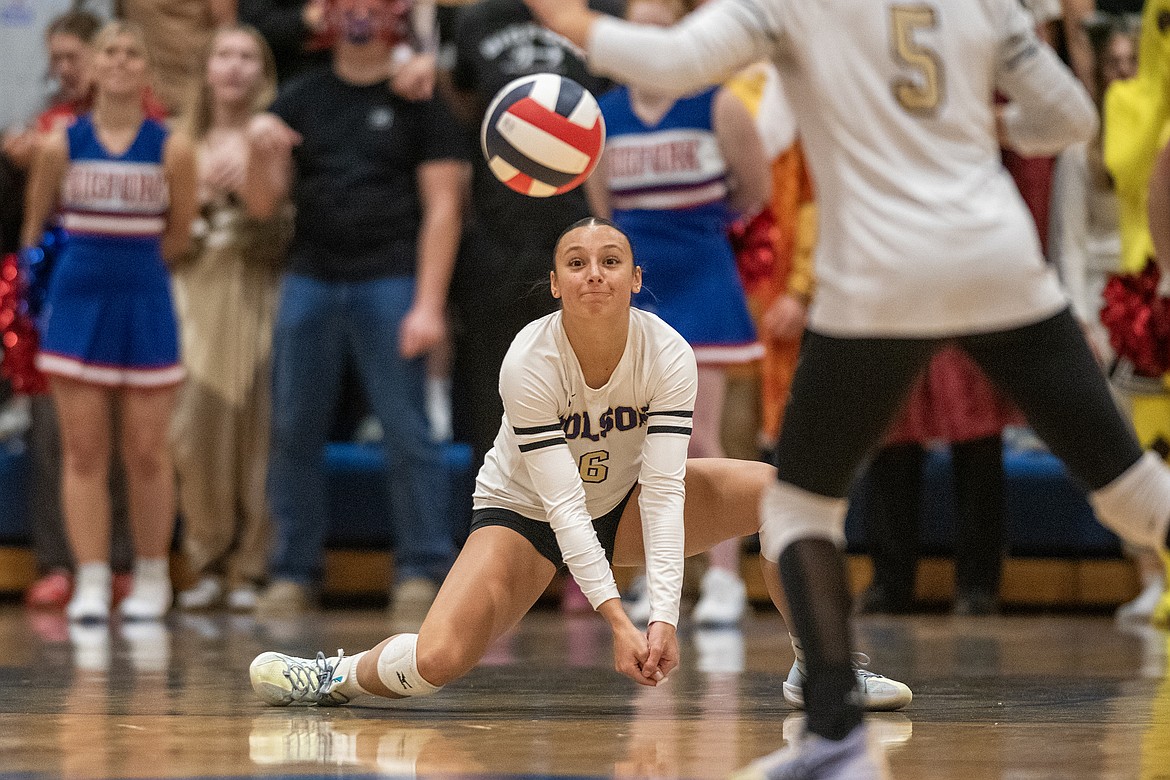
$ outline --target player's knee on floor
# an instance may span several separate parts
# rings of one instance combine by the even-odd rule
[[[760,535],[761,553],[765,559],[778,564],[782,551],[794,542],[803,539],[826,539],[843,548],[845,542],[845,519],[847,507],[846,499],[821,496],[782,481],[775,481],[763,491],[760,508],[761,520]]]
[[[431,684],[419,672],[417,661],[417,634],[399,634],[391,639],[384,647],[377,659],[377,671],[380,679],[391,691],[406,697],[428,696],[438,691],[442,687]]]
[[[1099,520],[1123,539],[1141,547],[1164,551],[1167,547],[1167,531],[1170,524],[1170,469],[1155,453],[1147,452],[1137,462],[1106,486],[1090,494],[1090,501]]]

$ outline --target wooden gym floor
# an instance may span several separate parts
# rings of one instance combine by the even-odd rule
[[[0,780],[52,778],[222,778],[252,775],[298,777],[717,777],[780,744],[801,718],[783,702],[778,689],[793,657],[777,616],[757,611],[740,631],[699,631],[683,626],[683,667],[660,689],[641,689],[611,671],[608,631],[595,615],[565,617],[553,610],[535,610],[472,674],[432,698],[384,708],[278,709],[263,707],[251,694],[245,669],[256,653],[269,648],[304,654],[368,648],[389,631],[382,610],[333,609],[291,620],[264,621],[242,616],[173,614],[165,624],[72,627],[59,615],[30,613],[10,602],[0,607]],[[1166,677],[1168,635],[1149,628],[1120,628],[1106,616],[1024,614],[994,618],[954,618],[944,615],[860,619],[857,645],[873,656],[873,668],[910,683],[917,697],[905,712],[870,716],[887,746],[896,779],[1170,778],[1170,678]]]

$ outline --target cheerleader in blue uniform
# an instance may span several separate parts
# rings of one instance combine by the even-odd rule
[[[177,329],[166,264],[186,251],[195,210],[195,163],[190,141],[143,115],[142,96],[150,78],[147,51],[140,29],[129,23],[113,22],[96,39],[93,66],[96,93],[93,112],[51,136],[40,151],[30,181],[22,238],[23,247],[35,247],[45,222],[57,210],[67,238],[49,286],[37,366],[48,375],[60,422],[63,453],[62,500],[69,539],[77,564],[77,581],[67,613],[75,621],[105,620],[110,612],[109,532],[110,516],[107,474],[112,453],[112,414],[118,408],[120,451],[125,465],[136,558],[134,587],[119,609],[127,619],[155,619],[166,613],[172,598],[167,562],[175,514],[174,477],[166,436],[183,370],[179,361]]]
[[[606,149],[597,173],[586,184],[593,213],[610,218],[628,234],[638,263],[644,268],[645,288],[634,299],[635,306],[656,313],[682,335],[694,350],[699,366],[699,382],[690,457],[724,457],[721,436],[727,366],[762,359],[764,350],[756,335],[726,230],[736,213],[755,214],[768,202],[771,168],[749,112],[733,94],[714,88],[679,99],[621,86],[599,99],[607,129]],[[701,624],[737,623],[746,608],[746,590],[738,572],[738,539],[714,547],[693,618]],[[634,0],[627,7],[627,19],[643,24],[671,26],[695,5],[689,0]],[[643,621],[648,615],[648,602],[640,580],[635,582],[631,618]]]

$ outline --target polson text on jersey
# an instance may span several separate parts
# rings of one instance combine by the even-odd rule
[[[608,433],[616,428],[619,431],[626,431],[644,426],[648,419],[648,405],[638,409],[627,406],[620,406],[615,409],[611,406],[598,417],[596,433],[589,411],[574,413],[560,417],[561,426],[567,439],[585,438],[595,442],[606,437]]]

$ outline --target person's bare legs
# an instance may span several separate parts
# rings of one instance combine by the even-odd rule
[[[169,432],[177,395],[175,387],[153,389],[124,389],[119,396],[121,407],[121,454],[126,472],[130,519],[135,551],[135,572],[133,590],[120,606],[123,616],[135,619],[156,619],[163,616],[170,607],[172,598],[168,559],[176,515],[175,474],[169,443]]]
[[[419,631],[416,648],[418,673],[431,685],[440,687],[464,675],[476,665],[493,642],[516,625],[548,587],[555,572],[553,564],[538,553],[529,541],[511,529],[498,526],[486,526],[473,531],[448,574]],[[387,687],[378,674],[378,660],[382,652],[395,637],[391,636],[364,654],[357,664],[357,683],[369,694],[392,698],[401,697]]]
[[[111,391],[100,386],[54,377],[52,381],[53,396],[59,418],[62,449],[62,506],[71,547],[78,565],[109,560],[110,502],[108,478],[111,448]]]
[[[61,501],[66,531],[77,567],[77,574],[73,596],[66,611],[71,620],[106,620],[110,607],[110,547],[111,503],[109,491],[109,474],[111,455],[111,425],[112,393],[108,388],[54,376],[50,382],[59,420],[62,456]]]

